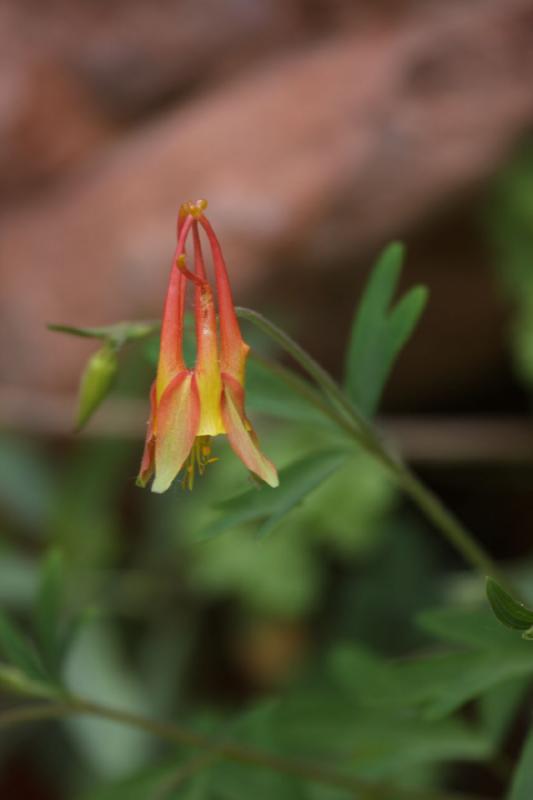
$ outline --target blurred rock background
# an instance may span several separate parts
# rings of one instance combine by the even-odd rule
[[[227,252],[239,302],[274,307],[301,339],[338,374],[341,366],[340,348],[349,325],[354,297],[378,248],[395,236],[406,240],[411,252],[405,282],[424,280],[434,295],[421,332],[405,357],[401,383],[395,381],[388,396],[395,408],[452,403],[501,369],[505,308],[487,272],[489,257],[475,212],[489,180],[501,169],[533,124],[533,5],[532,0],[376,3],[348,0],[208,0],[202,3],[169,0],[148,4],[139,0],[51,1],[45,8],[32,0],[11,1],[0,8],[0,235],[2,374],[6,410],[14,390],[72,393],[86,344],[44,333],[47,320],[97,324],[119,319],[158,316],[172,248],[175,212],[183,198],[204,196]]]

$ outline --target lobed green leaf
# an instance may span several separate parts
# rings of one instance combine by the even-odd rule
[[[466,611],[445,611],[425,613],[422,618],[423,627],[446,641],[464,645],[460,650],[432,653],[426,656],[402,661],[394,665],[375,656],[363,658],[357,648],[345,648],[336,658],[334,665],[345,686],[350,684],[350,674],[362,676],[359,683],[353,681],[353,691],[357,694],[364,690],[364,702],[370,706],[395,708],[415,707],[430,721],[445,717],[469,701],[481,697],[489,691],[510,681],[524,680],[533,676],[533,662],[529,645],[502,629],[498,632],[498,627],[488,614]],[[465,618],[461,622],[461,612]]]
[[[397,285],[404,257],[404,247],[399,243],[393,243],[383,251],[370,277],[354,319],[347,353],[345,387],[354,404],[367,416],[372,416],[376,410],[388,376],[400,351],[409,339],[426,305],[428,295],[426,287],[419,286],[410,290],[389,313],[389,307]]]
[[[410,338],[427,303],[429,293],[427,287],[419,285],[409,290],[397,304],[389,315],[388,322],[388,346],[385,350],[385,362],[383,368],[387,376],[390,371],[398,354]]]
[[[268,487],[255,487],[237,496],[218,504],[217,508],[224,512],[224,516],[217,520],[204,531],[203,537],[209,538],[241,524],[256,521],[262,521],[257,534],[263,536],[271,532],[293,508],[303,501],[305,497],[326,480],[348,459],[347,452],[332,451],[328,450],[315,453],[298,460],[280,470],[280,485],[274,491]]]

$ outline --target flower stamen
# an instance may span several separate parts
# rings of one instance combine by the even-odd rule
[[[193,490],[196,473],[202,477],[208,465],[217,462],[220,458],[211,456],[211,447],[210,436],[197,436],[190,453],[183,467],[184,473],[180,481],[182,488],[191,491]]]

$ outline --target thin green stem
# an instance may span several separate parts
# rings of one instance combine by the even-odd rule
[[[352,405],[340,388],[333,379],[302,347],[280,328],[260,314],[250,309],[239,307],[236,310],[239,317],[251,322],[265,333],[291,355],[314,380],[346,418],[363,433],[367,427],[366,421]]]
[[[353,434],[354,432],[353,424],[344,418],[340,419],[333,408],[324,400],[320,392],[315,389],[308,381],[302,378],[286,367],[259,354],[254,352],[252,356],[254,361],[264,366],[272,373],[280,377],[287,386],[334,423],[336,427],[340,427],[348,433]]]
[[[268,769],[304,780],[346,790],[354,793],[363,800],[428,800],[475,800],[470,796],[395,787],[389,784],[368,782],[339,772],[328,766],[306,761],[296,760],[235,743],[219,742],[175,723],[164,722],[90,701],[76,695],[68,694],[58,703],[28,705],[0,713],[0,728],[31,721],[58,719],[79,715],[88,715],[112,721],[142,730],[164,740],[183,746],[201,749],[215,757],[247,765]]]
[[[425,515],[470,565],[484,575],[491,575],[507,586],[509,582],[502,575],[497,565],[475,538],[443,504],[400,459],[393,455],[372,425],[364,418],[335,381],[306,351],[281,329],[261,315],[249,309],[238,308],[237,313],[241,318],[251,322],[271,338],[301,366],[323,391],[333,403],[332,410],[338,422],[357,442],[382,463],[398,484],[418,506]]]
[[[168,796],[194,777],[199,773],[210,767],[219,760],[219,756],[209,751],[210,752],[201,752],[182,764],[171,774],[162,780],[160,784],[152,794],[150,800],[165,800]]]
[[[509,581],[501,572],[498,566],[490,556],[465,527],[445,506],[439,498],[416,477],[407,467],[403,466],[397,472],[397,479],[399,484],[424,513],[442,533],[449,543],[462,555],[464,559],[478,570],[483,576],[492,576],[506,587]]]

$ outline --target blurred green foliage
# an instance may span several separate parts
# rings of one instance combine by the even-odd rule
[[[455,710],[474,697],[483,700],[516,676],[527,676],[533,669],[529,649],[489,617],[446,612],[423,618],[424,630],[451,642],[451,648],[394,664],[355,640],[402,652],[411,633],[411,644],[422,644],[424,633],[413,634],[412,615],[437,599],[435,570],[410,516],[399,516],[396,495],[377,466],[367,456],[352,454],[266,538],[257,538],[257,519],[247,519],[209,540],[197,535],[221,517],[220,501],[242,486],[243,467],[225,451],[193,495],[178,489],[161,498],[137,491],[122,510],[116,502],[124,484],[120,474],[132,474],[139,445],[89,439],[59,454],[2,437],[0,450],[25,459],[36,476],[42,466],[55,483],[41,509],[42,523],[62,549],[66,580],[60,579],[57,550],[35,549],[34,519],[17,500],[16,491],[37,508],[42,483],[27,484],[22,473],[4,513],[6,524],[0,569],[23,568],[26,590],[2,581],[4,606],[23,622],[34,615],[34,597],[47,598],[38,611],[36,646],[40,654],[56,630],[54,619],[90,606],[98,610],[71,645],[62,675],[70,689],[94,700],[154,717],[177,718],[211,734],[265,750],[321,762],[366,779],[393,780],[397,786],[433,786],[445,762],[491,760],[497,746],[494,712],[484,724],[470,725]],[[351,795],[345,791],[299,780],[267,770],[215,760],[195,766],[199,754],[181,749],[154,768],[161,746],[147,734],[109,722],[81,717],[55,725],[57,737],[69,736],[77,757],[59,769],[59,752],[45,750],[47,762],[56,760],[64,791],[81,800],[162,797],[222,798],[301,797],[311,800],[340,800]],[[231,655],[231,646],[245,618],[248,626],[291,619],[309,636],[313,627],[325,645],[307,646],[274,676],[269,699],[224,708],[197,689],[197,669],[212,681]],[[269,422],[269,446],[279,463],[308,454],[313,430],[313,454],[321,443],[315,427],[293,426],[289,435]],[[226,636],[216,636],[222,651],[204,639],[205,615],[218,606],[228,613]],[[237,659],[231,667],[244,683],[256,680]],[[516,693],[508,702],[507,724],[522,695]],[[6,758],[13,744],[0,744],[0,758]],[[233,612],[219,604],[232,600]]]
[[[275,757],[296,759],[357,780],[386,782],[393,800],[408,796],[409,788],[429,789],[450,784],[450,765],[475,764],[496,782],[501,780],[502,746],[525,697],[533,669],[531,645],[500,625],[487,608],[476,607],[452,606],[453,587],[442,551],[372,457],[353,444],[307,392],[295,393],[265,359],[251,360],[247,388],[248,411],[261,417],[258,429],[282,475],[280,490],[257,487],[224,441],[215,441],[217,461],[190,495],[175,486],[162,497],[133,488],[141,442],[94,436],[61,444],[0,435],[0,549],[0,684],[29,698],[69,701],[71,691],[106,706],[185,725],[210,737],[215,747],[209,753],[161,741],[144,730],[93,716],[76,715],[34,730],[19,728],[0,739],[0,768],[27,737],[36,737],[31,758],[49,778],[56,796],[90,800],[272,800],[344,800],[355,795],[352,790],[220,756],[216,746],[228,742]],[[403,253],[395,245],[381,258],[355,319],[348,353],[347,388],[366,414],[375,412],[387,375],[425,305],[425,292],[416,286],[389,312]],[[158,351],[152,327],[142,326],[129,338],[141,340],[115,390],[130,392],[148,381]],[[526,799],[531,780],[528,741],[512,788],[514,800]],[[127,322],[116,327],[76,332],[105,339],[126,336]],[[509,286],[523,286],[529,280],[525,254]],[[527,338],[518,314],[517,354]]]

